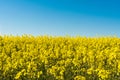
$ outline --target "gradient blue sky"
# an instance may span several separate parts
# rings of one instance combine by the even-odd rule
[[[62,36],[67,35],[74,36],[78,35],[85,36],[97,36],[95,35],[104,36],[114,36],[112,35],[120,36],[120,0],[0,0],[0,34],[5,34],[20,35],[24,34],[41,35],[53,35]]]

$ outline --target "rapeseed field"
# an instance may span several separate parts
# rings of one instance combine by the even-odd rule
[[[120,80],[120,38],[116,37],[96,37],[92,38],[88,37],[68,37],[70,36],[63,37],[58,36],[54,37],[50,36],[33,36],[29,35],[15,36],[8,36],[4,35],[6,36],[0,36],[0,80]]]

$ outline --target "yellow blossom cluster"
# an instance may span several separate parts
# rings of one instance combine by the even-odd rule
[[[3,35],[5,36],[0,36],[0,80],[120,80],[120,38],[114,37],[96,37],[92,38],[86,37],[68,37],[70,36],[62,37],[58,36],[54,37],[50,36],[33,36],[29,35],[15,36],[11,36]]]

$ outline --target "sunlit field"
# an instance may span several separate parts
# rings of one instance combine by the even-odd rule
[[[120,80],[120,38],[116,37],[96,37],[92,38],[88,37],[68,37],[70,36],[62,37],[58,36],[54,37],[48,36],[38,36],[25,35],[21,36],[0,36],[0,80]]]

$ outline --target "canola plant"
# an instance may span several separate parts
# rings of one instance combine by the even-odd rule
[[[21,36],[0,36],[0,80],[120,80],[120,38],[114,37],[101,37],[97,38],[81,37],[62,37],[58,36],[54,37],[48,36],[38,36],[25,35]]]

